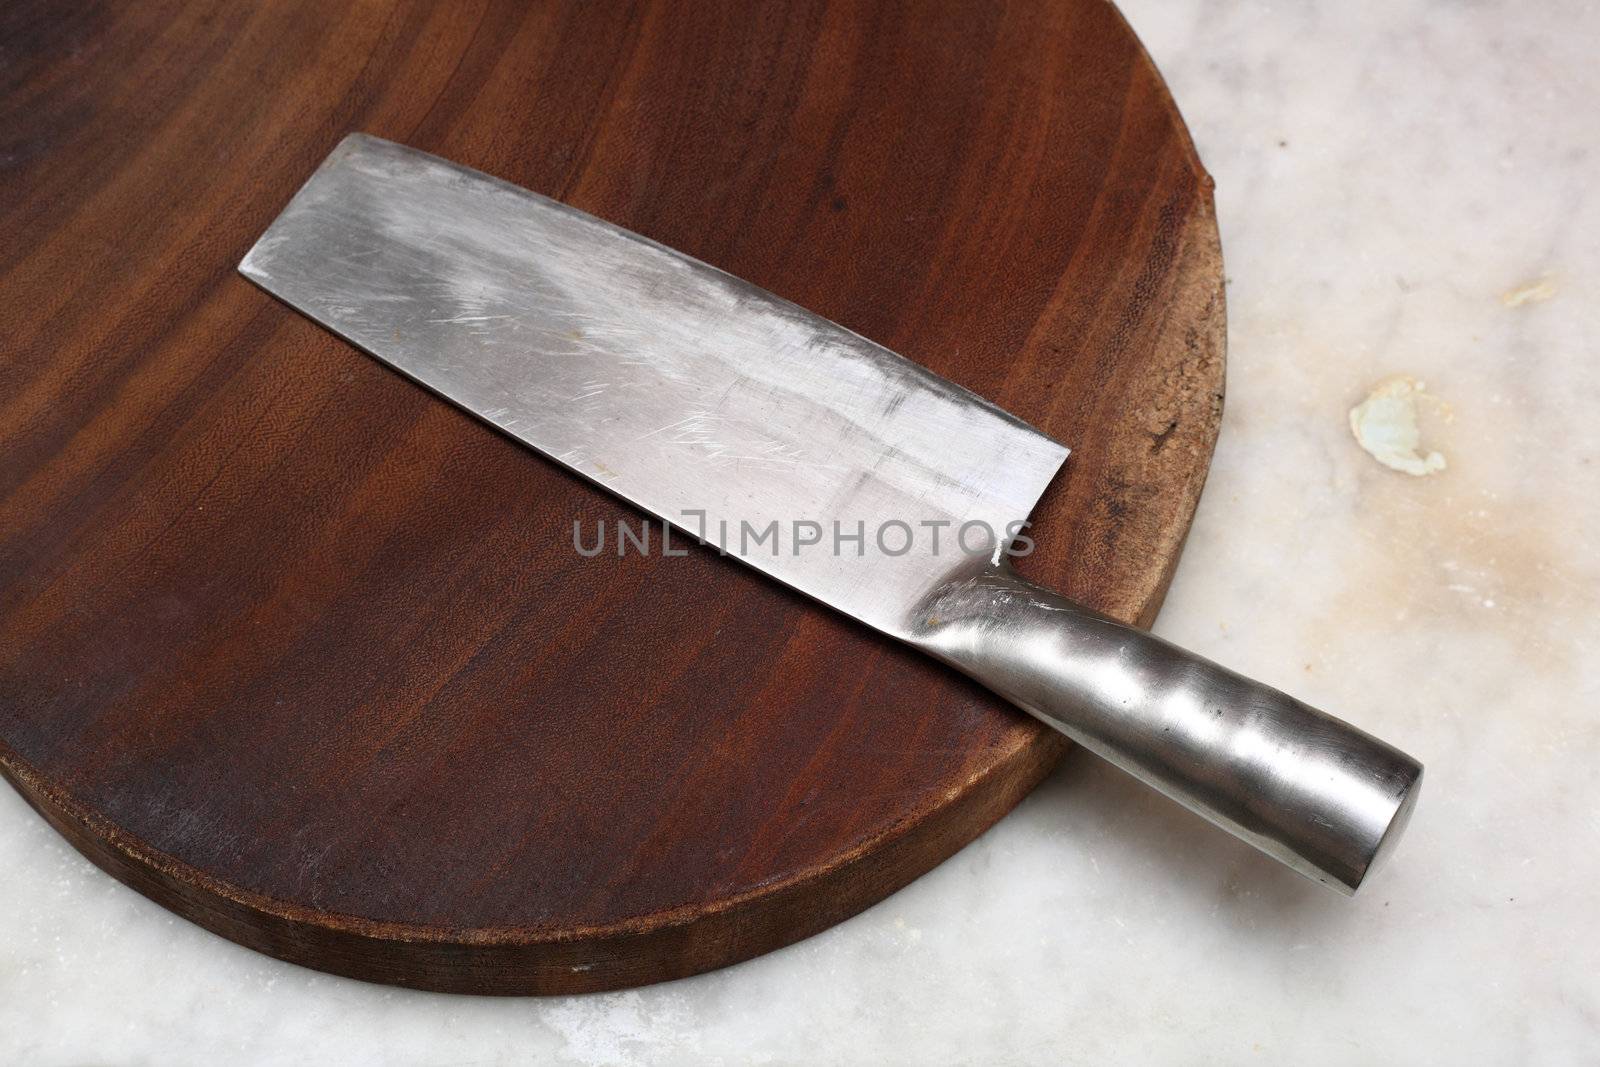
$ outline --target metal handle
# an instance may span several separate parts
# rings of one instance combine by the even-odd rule
[[[1399,839],[1415,801],[1424,768],[1416,760],[1375,737],[1288,696],[1019,578],[1002,564],[952,581],[923,603],[916,634],[919,645],[1098,754],[1294,869],[1350,895]]]

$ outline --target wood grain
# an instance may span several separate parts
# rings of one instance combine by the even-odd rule
[[[1060,755],[1056,739],[962,679],[718,557],[579,559],[571,525],[627,516],[623,507],[426,394],[259,292],[234,272],[240,256],[343,133],[361,129],[443,155],[576,205],[742,276],[902,352],[1011,409],[1076,449],[1036,514],[1037,553],[1020,569],[1120,617],[1149,621],[1164,591],[1204,479],[1219,417],[1223,356],[1222,281],[1209,184],[1159,76],[1113,7],[1097,1],[932,4],[185,2],[71,5],[11,0],[0,14],[0,769],[35,807],[98,865],[179,913],[245,945],[326,971],[423,988],[494,993],[595,991],[696,973],[806,937],[880,899],[969,842],[1027,792]]]

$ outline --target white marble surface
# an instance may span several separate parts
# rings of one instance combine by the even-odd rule
[[[558,1000],[494,1000],[414,994],[323,976],[255,955],[180,921],[89,867],[8,790],[0,790],[0,1063],[106,1063],[909,1063],[1593,1063],[1600,1059],[1600,569],[1600,197],[1592,192],[1600,165],[1600,9],[1593,3],[1222,4],[1188,0],[1129,0],[1124,8],[1168,77],[1217,185],[1231,296],[1229,404],[1211,481],[1160,632],[1376,728],[1430,764],[1422,805],[1395,863],[1353,904],[1298,879],[1080,754],[1011,817],[955,859],[871,911],[801,945],[710,976],[638,991]],[[1346,413],[1377,381],[1397,372],[1421,378],[1454,416],[1424,410],[1425,444],[1447,457],[1447,470],[1421,479],[1383,468],[1353,442]],[[1542,292],[1512,308],[1501,295],[1543,278]]]

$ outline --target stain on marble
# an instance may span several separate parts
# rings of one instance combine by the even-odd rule
[[[1555,297],[1559,291],[1556,279],[1547,273],[1531,281],[1520,284],[1502,293],[1500,299],[1505,307],[1515,309],[1525,305],[1545,302]]]
[[[1408,375],[1389,376],[1373,387],[1365,399],[1350,410],[1349,421],[1352,433],[1362,448],[1385,467],[1414,476],[1427,476],[1446,469],[1447,460],[1438,450],[1422,451],[1418,408],[1425,401],[1445,418],[1451,417],[1448,405],[1426,394],[1424,383]]]

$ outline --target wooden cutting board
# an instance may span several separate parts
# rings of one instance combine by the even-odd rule
[[[1218,424],[1223,366],[1222,276],[1209,183],[1159,76],[1114,8],[1100,2],[885,4],[194,2],[70,5],[12,1],[0,15],[0,769],[93,862],[175,911],[235,941],[324,971],[436,990],[551,993],[614,988],[692,974],[799,940],[877,901],[959,849],[1015,804],[1055,763],[1061,742],[953,673],[716,556],[582,560],[571,527],[630,516],[624,507],[403,380],[244,282],[234,264],[342,134],[365,129],[554,196],[731,271],[936,369],[1074,446],[1073,458],[1036,513],[1037,552],[1020,569],[1126,620],[1152,618],[1200,493]]]

